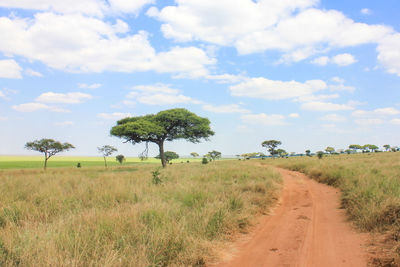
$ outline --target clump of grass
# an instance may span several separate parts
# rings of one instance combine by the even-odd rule
[[[162,171],[163,181],[162,186],[155,186],[152,182],[155,165],[146,164],[129,167],[110,168],[106,171],[102,168],[88,168],[50,169],[45,173],[39,170],[9,170],[0,172],[0,266],[129,266],[133,264],[137,266],[204,266],[207,261],[214,257],[215,246],[230,239],[231,235],[237,232],[245,232],[252,223],[254,216],[265,211],[276,198],[281,176],[270,168],[263,167],[252,161],[222,161],[206,165],[198,163],[172,165]]]
[[[320,182],[335,186],[341,189],[342,193],[342,206],[347,209],[350,219],[361,229],[367,231],[387,231],[394,232],[392,241],[397,242],[397,246],[400,247],[400,240],[394,237],[400,235],[400,153],[371,153],[369,154],[345,155],[328,156],[320,160],[316,158],[302,157],[269,161],[269,164],[274,164],[284,168],[305,173],[310,177]],[[400,260],[400,250],[397,250],[397,256]]]

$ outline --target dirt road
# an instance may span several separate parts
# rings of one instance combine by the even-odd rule
[[[365,244],[368,236],[356,232],[346,220],[345,211],[340,208],[340,197],[337,189],[318,183],[299,173],[280,169],[284,180],[284,186],[280,202],[270,216],[266,216],[247,239],[235,243],[233,252],[218,266],[222,267],[260,267],[264,266],[273,267],[293,266],[308,267],[330,267],[349,266],[354,267],[367,266],[367,255],[365,251]]]

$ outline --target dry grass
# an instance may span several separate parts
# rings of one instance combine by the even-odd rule
[[[342,206],[347,209],[350,218],[361,230],[384,232],[391,237],[387,242],[394,242],[391,255],[395,255],[393,261],[397,261],[394,266],[400,266],[400,157],[400,153],[371,153],[369,154],[345,155],[329,156],[319,160],[315,157],[301,157],[285,159],[269,160],[268,163],[296,171],[301,171],[317,181],[338,187],[342,190]]]
[[[231,235],[239,231],[245,231],[257,213],[265,211],[276,197],[280,176],[270,168],[261,167],[253,162],[226,161],[203,165],[195,163],[170,165],[166,170],[160,170],[162,183],[158,185],[153,184],[151,172],[159,166],[149,164],[145,165],[105,169],[100,168],[78,169],[53,169],[46,173],[40,170],[9,170],[0,172],[0,266],[197,266],[201,266],[214,256],[213,251],[216,244],[227,241]]]

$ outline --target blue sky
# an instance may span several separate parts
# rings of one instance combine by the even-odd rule
[[[184,156],[194,151],[203,154],[214,149],[228,155],[262,151],[261,142],[270,139],[281,140],[283,148],[290,152],[316,151],[332,146],[339,150],[353,144],[399,145],[400,114],[400,22],[398,18],[399,2],[395,0],[371,1],[294,0],[288,1],[262,0],[185,0],[167,1],[145,0],[68,0],[0,0],[0,120],[1,134],[0,154],[31,154],[24,149],[25,142],[44,137],[70,142],[77,148],[65,155],[96,155],[98,146],[108,144],[116,146],[126,156],[136,156],[143,150],[144,145],[123,144],[118,138],[110,137],[109,130],[121,117],[142,115],[180,106],[210,119],[216,135],[207,142],[193,144],[182,141],[166,144],[166,149],[175,151]],[[150,145],[150,154],[155,156],[158,147]]]

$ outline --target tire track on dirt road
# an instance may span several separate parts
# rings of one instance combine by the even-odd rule
[[[317,182],[300,173],[282,169],[278,169],[282,175],[284,183],[280,200],[272,215],[264,217],[247,239],[234,243],[235,252],[225,257],[224,261],[214,266],[223,267],[261,267],[265,266],[272,267],[294,266],[305,267],[331,267],[347,266],[356,267],[367,266],[368,260],[368,255],[366,251],[366,246],[368,238],[367,234],[362,234],[355,231],[346,219],[345,210],[340,209],[340,190]]]

